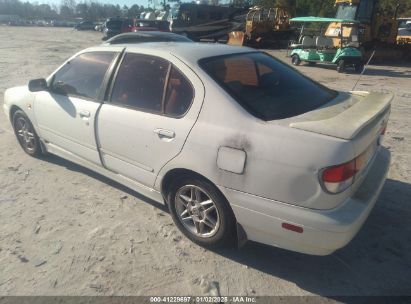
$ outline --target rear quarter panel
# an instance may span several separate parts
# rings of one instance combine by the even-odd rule
[[[320,209],[330,209],[335,207],[351,194],[350,189],[341,194],[333,195],[325,193],[322,189],[318,179],[318,171],[325,167],[346,162],[353,158],[354,153],[352,145],[349,141],[295,129],[262,121],[248,114],[242,107],[220,88],[206,75],[201,75],[206,89],[205,101],[198,120],[192,130],[180,155],[167,164],[161,172],[156,184],[158,190],[161,186],[161,178],[170,170],[176,168],[185,168],[196,172],[204,176],[219,186],[240,191],[286,203],[306,207]],[[217,163],[218,150],[222,147],[227,147],[245,151],[246,155],[245,168],[241,174],[226,171],[218,168]]]

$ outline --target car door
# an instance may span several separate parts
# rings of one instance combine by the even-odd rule
[[[97,132],[103,163],[109,169],[149,187],[153,186],[158,172],[163,166],[180,152],[188,135],[198,116],[203,99],[204,93],[203,84],[192,70],[172,56],[166,59],[150,55],[129,52],[125,54],[117,72],[116,78],[113,84],[110,101],[103,104],[99,113],[97,127]]]
[[[49,90],[40,92],[36,96],[34,107],[35,118],[38,125],[41,138],[45,140],[46,144],[52,145],[56,148],[72,153],[82,158],[97,164],[101,164],[95,138],[94,122],[98,109],[101,104],[99,97],[100,91],[106,74],[116,55],[116,52],[85,52],[69,60],[54,74],[50,80]]]

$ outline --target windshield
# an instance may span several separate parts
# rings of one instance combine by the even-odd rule
[[[215,81],[235,99],[249,112],[255,116],[264,120],[271,120],[289,118],[315,109],[323,105],[335,97],[337,93],[315,82],[283,63],[265,53],[257,52],[252,52],[207,58],[200,60],[199,64]]]
[[[348,19],[355,20],[355,17],[357,9],[357,5],[339,5],[337,10],[336,17],[338,19]]]
[[[398,26],[398,28],[411,28],[411,20],[400,20]]]

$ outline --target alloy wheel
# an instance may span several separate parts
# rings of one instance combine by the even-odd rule
[[[200,187],[193,185],[185,185],[176,192],[175,201],[176,212],[179,220],[188,231],[194,235],[203,238],[208,238],[214,236],[217,232],[220,226],[220,216],[217,208],[214,202],[206,192]]]
[[[32,152],[36,150],[36,145],[37,145],[35,137],[34,132],[31,125],[29,124],[25,118],[20,116],[15,122],[15,128],[18,139],[23,147],[29,152]]]

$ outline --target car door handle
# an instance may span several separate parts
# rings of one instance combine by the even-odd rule
[[[175,132],[168,130],[159,128],[154,130],[154,133],[159,134],[157,135],[161,138],[159,139],[163,138],[166,138],[171,139],[175,137]]]
[[[89,118],[90,116],[90,112],[85,110],[80,110],[79,113],[80,118]]]

